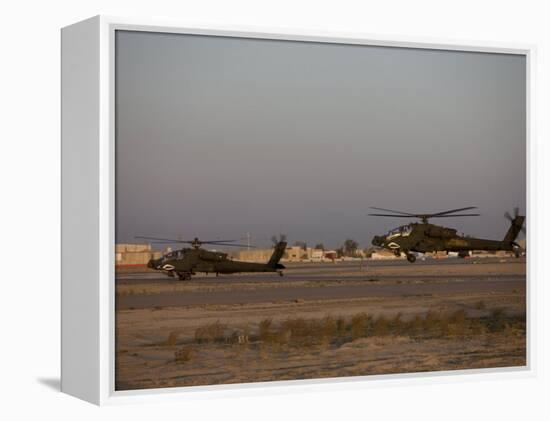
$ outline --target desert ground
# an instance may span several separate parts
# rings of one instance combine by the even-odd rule
[[[178,281],[155,272],[144,270],[116,271],[116,390],[237,383],[463,369],[526,366],[526,258],[484,258],[427,260],[410,264],[402,260],[287,264],[284,277],[274,274],[241,274],[222,276],[198,275],[189,281]]]

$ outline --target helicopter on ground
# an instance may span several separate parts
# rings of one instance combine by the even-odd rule
[[[419,214],[404,212],[381,208],[371,207],[373,209],[390,212],[394,214],[384,214],[374,213],[368,215],[373,216],[404,218],[420,218],[420,223],[415,222],[395,228],[385,235],[375,236],[372,240],[373,245],[393,251],[396,256],[405,254],[409,262],[413,263],[416,259],[415,253],[438,252],[436,251],[456,252],[458,257],[465,258],[474,250],[497,251],[513,251],[516,257],[520,257],[522,249],[515,241],[520,231],[524,231],[523,225],[526,217],[519,214],[519,208],[515,208],[513,217],[507,212],[504,216],[512,223],[503,240],[490,240],[458,235],[456,229],[434,225],[427,221],[432,218],[477,216],[481,214],[475,213],[458,214],[456,213],[478,208],[472,206],[429,214]]]
[[[276,272],[282,277],[285,266],[279,263],[286,249],[287,243],[282,239],[276,243],[271,257],[267,263],[255,263],[230,260],[226,253],[206,250],[200,247],[204,244],[209,244],[217,246],[248,247],[253,247],[249,245],[235,244],[233,240],[224,240],[202,241],[195,237],[192,241],[139,236],[135,238],[148,240],[161,244],[190,244],[192,248],[184,248],[168,252],[157,259],[152,259],[148,262],[147,267],[160,271],[171,277],[176,277],[180,280],[188,280],[198,272],[221,274],[229,274],[245,272]]]

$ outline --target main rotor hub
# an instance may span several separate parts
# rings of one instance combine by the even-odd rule
[[[195,237],[190,244],[193,248],[197,249],[201,247],[202,243],[197,237]]]

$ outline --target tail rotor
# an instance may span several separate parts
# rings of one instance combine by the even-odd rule
[[[504,213],[505,218],[509,221],[511,225],[504,239],[505,242],[511,243],[515,245],[515,241],[520,232],[525,233],[526,231],[524,225],[525,220],[525,216],[519,214],[519,208],[515,207],[512,215],[508,212]]]
[[[515,207],[513,210],[513,217],[508,211],[504,213],[505,218],[511,222],[515,222],[514,221],[519,215],[519,207]]]
[[[276,246],[280,243],[286,243],[287,239],[287,236],[284,234],[279,234],[279,236],[273,235],[271,238],[271,240],[274,246]]]

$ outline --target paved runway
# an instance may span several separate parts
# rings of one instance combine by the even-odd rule
[[[227,284],[245,282],[250,283],[259,282],[263,283],[284,281],[289,282],[332,280],[360,280],[367,279],[371,276],[379,280],[399,280],[404,278],[402,273],[391,273],[391,269],[407,269],[406,279],[410,280],[417,279],[440,279],[442,275],[436,266],[442,269],[452,266],[462,266],[466,268],[475,262],[476,266],[483,267],[499,263],[500,258],[480,258],[476,259],[428,259],[411,264],[405,260],[387,260],[369,261],[348,261],[333,263],[286,263],[285,276],[281,278],[277,273],[247,273],[228,275],[221,275],[217,277],[213,274],[198,274],[193,276],[192,282],[200,282],[204,284],[223,282]],[[182,282],[158,272],[142,272],[138,273],[117,273],[116,278],[117,285],[148,285],[153,283],[172,284],[182,285]],[[455,280],[478,279],[480,274],[469,274],[466,270],[459,273],[445,275],[445,280]],[[506,265],[524,265],[526,260],[509,258]],[[507,277],[499,273],[488,273],[484,275],[484,279]],[[420,270],[431,270],[432,274],[414,274]]]
[[[484,293],[496,292],[501,293],[511,293],[515,291],[525,294],[525,276],[508,276],[498,280],[472,280],[438,283],[377,284],[373,282],[367,282],[363,285],[345,285],[318,287],[287,287],[251,290],[216,291],[202,292],[184,292],[147,295],[130,295],[117,297],[116,304],[118,310],[156,307],[200,305],[211,304],[233,304],[299,300],[346,299],[364,297],[392,297],[421,296],[439,294]]]
[[[366,297],[403,297],[460,294],[518,293],[525,294],[526,285],[525,268],[525,259],[478,258],[474,259],[428,259],[412,264],[400,260],[363,262],[355,261],[332,263],[290,263],[285,271],[285,276],[281,277],[274,273],[248,273],[220,276],[199,274],[190,281],[179,281],[156,272],[126,273],[117,273],[116,285],[126,289],[127,293],[116,295],[116,306],[118,310],[174,306],[190,306],[212,304],[234,304],[307,300],[346,299]],[[155,289],[155,293],[147,293],[148,288]],[[132,293],[134,285],[137,292]]]

